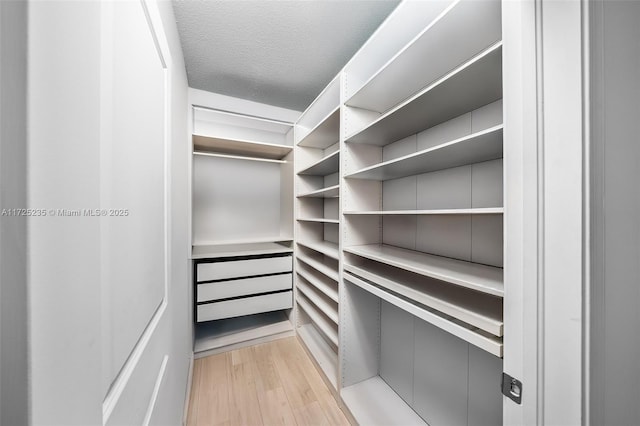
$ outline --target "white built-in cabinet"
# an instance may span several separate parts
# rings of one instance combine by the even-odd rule
[[[504,346],[504,206],[505,175],[503,128],[502,4],[499,0],[402,2],[300,117],[293,127],[280,128],[281,123],[257,120],[252,131],[237,135],[238,121],[211,132],[211,125],[222,112],[198,111],[205,123],[194,138],[193,230],[196,297],[202,292],[198,259],[208,258],[206,266],[215,268],[215,258],[228,256],[232,261],[256,260],[252,256],[287,256],[293,253],[292,273],[294,301],[282,310],[293,329],[347,413],[359,424],[502,425],[503,399],[501,388]],[[243,318],[218,319],[213,303],[203,330],[252,329]],[[251,288],[283,284],[279,278],[268,284],[236,279]],[[280,327],[277,319],[255,327]]]
[[[192,222],[193,304],[195,331],[194,353],[198,356],[203,356],[244,344],[293,334],[292,312],[293,304],[293,124],[286,122],[194,106],[192,110],[193,125],[192,180]]]

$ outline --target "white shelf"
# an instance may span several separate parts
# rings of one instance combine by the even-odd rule
[[[377,180],[380,181],[400,178],[450,168],[502,158],[503,154],[503,126],[499,125],[440,145],[423,150],[395,159],[364,168],[344,176],[347,178]]]
[[[297,328],[297,333],[306,348],[312,355],[315,361],[320,367],[329,381],[332,385],[334,389],[337,389],[337,363],[338,365],[337,355],[320,334],[311,324],[306,324]]]
[[[325,275],[331,279],[337,282],[339,280],[339,276],[338,271],[327,265],[313,258],[299,252],[296,255],[297,259],[305,263],[311,267]]]
[[[310,130],[308,134],[298,143],[298,146],[310,147],[314,148],[325,149],[339,141],[340,113],[340,108],[336,107],[314,128]]]
[[[374,285],[348,273],[343,276],[345,280],[413,315],[493,355],[499,357],[503,357],[503,343],[502,339],[484,331],[463,322],[453,317],[430,310],[419,306]]]
[[[267,337],[292,332],[294,327],[283,311],[277,311],[266,313],[200,323],[196,323],[195,328],[195,335],[194,352],[198,358],[198,354],[207,355],[208,352],[238,344],[253,341]]]
[[[281,253],[289,253],[293,252],[293,247],[276,242],[256,242],[237,244],[207,245],[197,246],[193,246],[191,259],[197,259],[222,257],[255,255]]]
[[[304,279],[332,300],[338,304],[338,291],[311,274],[299,268],[296,272],[300,277]]]
[[[300,198],[335,198],[339,196],[339,185],[332,185],[334,186],[327,187],[301,194],[296,197]]]
[[[380,146],[389,144],[495,101],[502,97],[502,44],[498,43],[430,85],[414,96],[379,117],[363,129],[357,131],[345,139],[347,143],[362,143]]]
[[[345,211],[344,215],[421,215],[469,215],[492,214],[503,214],[504,208],[500,207],[498,208],[477,208],[447,209],[425,210],[400,210],[378,211]]]
[[[437,256],[391,246],[374,244],[348,247],[343,251],[402,269],[481,292],[500,297],[504,296],[503,270],[499,268]]]
[[[308,167],[298,172],[298,175],[303,175],[326,176],[338,172],[339,168],[340,151],[336,151],[319,160],[314,163]]]
[[[313,273],[308,271],[301,268],[297,268],[296,271],[297,274],[337,303],[339,303],[338,291],[332,285],[325,283],[323,279],[325,276],[318,272]]]
[[[455,2],[436,18],[416,37],[393,57],[366,82],[361,86],[345,104],[380,112],[385,111],[422,89],[436,79],[501,39],[501,14],[500,1],[469,1]],[[427,57],[429,67],[422,65]]]
[[[292,147],[288,146],[274,144],[254,142],[245,140],[237,140],[213,137],[199,135],[193,134],[193,146],[194,150],[212,153],[223,154],[244,157],[251,157],[276,160],[280,160],[286,156],[292,151]]]
[[[336,330],[334,325],[331,323],[321,314],[306,300],[304,296],[298,295],[297,303],[309,317],[313,322],[319,331],[320,330],[327,338],[327,339],[337,347],[338,345],[338,334]]]
[[[297,244],[311,249],[326,255],[337,260],[339,259],[339,254],[338,245],[335,243],[323,240],[324,241],[298,241]]]
[[[425,421],[417,414],[409,406],[380,376],[376,376],[342,389],[340,395],[346,406],[359,425],[370,426],[390,426],[427,425]]]
[[[334,219],[316,218],[298,218],[297,220],[299,221],[308,222],[326,223],[335,224],[339,224],[339,220]]]
[[[503,335],[503,312],[502,300],[496,297],[477,293],[463,288],[436,281],[429,282],[422,277],[411,272],[399,271],[394,268],[372,262],[367,262],[366,266],[360,266],[345,264],[344,269],[349,272],[393,292],[425,306],[436,310],[499,337]]]
[[[301,281],[298,281],[297,287],[312,304],[328,318],[332,320],[337,326],[339,321],[337,307],[332,306],[320,296],[308,285]]]

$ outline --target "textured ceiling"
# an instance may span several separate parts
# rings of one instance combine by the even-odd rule
[[[324,0],[290,1],[174,0],[173,5],[185,59],[190,87],[297,110],[304,110],[396,6],[399,0]]]

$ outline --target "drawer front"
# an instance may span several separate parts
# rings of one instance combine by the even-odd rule
[[[281,290],[292,289],[292,273],[285,274],[242,279],[230,281],[226,281],[211,283],[203,283],[197,285],[197,302],[203,302],[222,299]]]
[[[197,321],[200,322],[228,318],[278,310],[292,308],[292,291],[243,298],[211,303],[197,306]]]
[[[292,256],[275,257],[210,263],[200,263],[197,267],[197,282],[216,280],[220,280],[232,278],[286,272],[292,272]]]

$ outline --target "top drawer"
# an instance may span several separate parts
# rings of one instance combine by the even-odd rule
[[[275,257],[252,259],[224,261],[212,263],[199,263],[197,266],[197,282],[220,280],[239,277],[244,277],[277,273],[292,272],[292,256],[285,256],[283,257]]]

